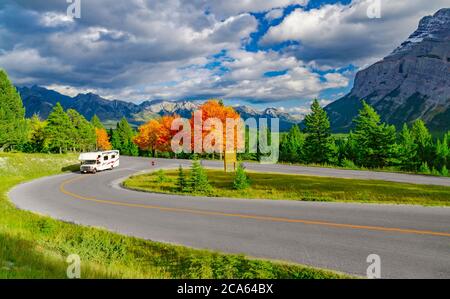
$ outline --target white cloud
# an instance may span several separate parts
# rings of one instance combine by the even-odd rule
[[[270,11],[265,15],[265,19],[267,19],[269,21],[275,20],[281,18],[283,15],[284,10],[280,8],[277,8]]]
[[[262,40],[262,44],[275,44],[290,40],[297,41],[301,44],[290,49],[297,56],[308,61],[317,61],[321,64],[330,65],[334,67],[352,63],[362,66],[372,63],[388,54],[409,36],[417,27],[419,21],[423,16],[432,14],[439,9],[448,5],[448,0],[436,0],[432,1],[422,0],[381,0],[381,19],[370,19],[367,15],[368,8],[373,4],[373,0],[355,0],[349,5],[336,4],[330,5],[325,5],[317,9],[306,11],[302,9],[297,9],[284,19],[280,25],[271,27]]]

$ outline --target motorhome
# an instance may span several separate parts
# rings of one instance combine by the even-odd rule
[[[79,161],[81,162],[80,169],[80,173],[94,173],[94,174],[98,171],[111,170],[119,166],[120,162],[119,161],[119,151],[115,150],[109,151],[93,152],[85,153],[81,153],[79,157]]]

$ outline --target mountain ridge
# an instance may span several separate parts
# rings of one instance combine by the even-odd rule
[[[399,128],[405,123],[409,124],[418,119],[423,119],[432,131],[444,131],[450,129],[450,8],[443,8],[433,15],[422,18],[416,31],[410,35],[408,39],[386,57],[365,69],[358,72],[351,92],[342,98],[332,103],[325,108],[330,117],[331,125],[335,132],[347,132],[353,128],[352,119],[357,115],[361,105],[360,101],[364,100],[374,107],[381,116],[382,120],[394,125]]]
[[[181,100],[177,101],[159,100],[147,101],[137,104],[121,100],[109,100],[93,93],[81,93],[73,97],[61,94],[59,92],[35,85],[30,87],[23,86],[17,88],[22,98],[26,111],[26,116],[30,117],[35,114],[44,119],[47,118],[53,107],[58,101],[62,105],[64,109],[75,109],[88,119],[91,119],[93,115],[97,115],[104,123],[113,123],[118,121],[124,116],[133,126],[138,126],[153,118],[167,115],[176,114],[182,117],[189,118],[194,110],[198,109],[201,104],[194,101]],[[278,117],[280,120],[280,130],[284,131],[288,130],[295,124],[299,123],[300,120],[276,108],[268,108],[261,111],[245,105],[233,107],[245,119],[251,117],[258,118],[269,118]]]

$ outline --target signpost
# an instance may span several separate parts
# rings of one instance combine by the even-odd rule
[[[235,171],[236,169],[237,160],[237,156],[236,152],[225,152],[224,159],[224,168],[225,172],[227,172],[229,171],[229,167],[228,166],[232,164],[233,166],[233,170],[231,171]]]

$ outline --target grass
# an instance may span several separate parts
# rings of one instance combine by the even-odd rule
[[[40,177],[70,171],[77,167],[76,155],[14,154],[0,154],[0,278],[65,278],[68,265],[65,260],[71,254],[78,254],[81,259],[81,278],[302,278],[311,279],[348,278],[349,276],[329,271],[293,264],[272,261],[252,259],[241,255],[226,254],[171,245],[115,234],[99,228],[85,227],[59,221],[16,209],[7,197],[7,191],[16,184]]]
[[[234,173],[225,173],[221,170],[207,169],[209,181],[212,186],[212,191],[206,195],[220,197],[285,200],[312,201],[343,202],[378,203],[393,204],[414,204],[428,206],[450,206],[450,187],[408,184],[382,181],[346,179],[278,174],[248,172],[252,186],[244,191],[233,190]],[[142,191],[181,194],[176,188],[177,171],[171,170],[165,172],[167,180],[163,182],[158,181],[156,173],[133,176],[124,182],[124,186],[128,188]],[[204,195],[206,194],[188,192],[189,195]],[[186,170],[186,175],[189,176],[189,170]]]

